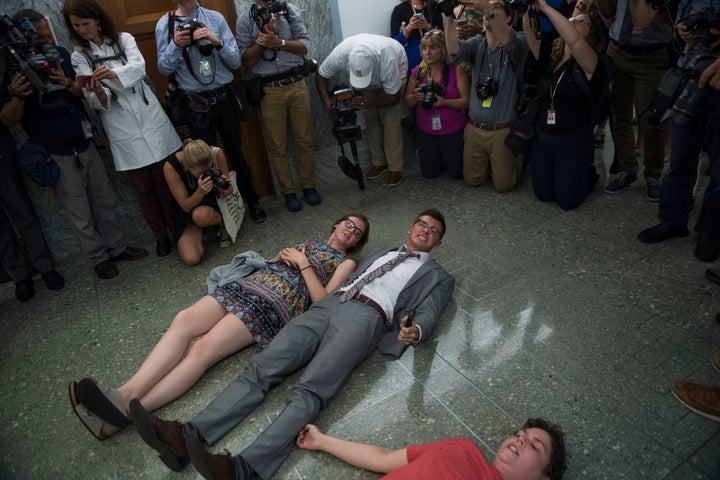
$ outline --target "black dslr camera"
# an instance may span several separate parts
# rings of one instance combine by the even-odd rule
[[[228,181],[224,179],[220,170],[213,166],[212,166],[201,175],[201,180],[205,178],[210,177],[212,182],[214,186],[214,193],[217,197],[220,193],[219,190],[223,190],[227,189],[231,185]]]
[[[509,5],[512,10],[516,12],[520,16],[524,14],[528,11],[529,7],[535,0],[509,0]]]
[[[431,79],[425,83],[419,86],[420,90],[424,95],[421,105],[422,105],[422,108],[427,110],[431,108],[437,101],[437,96],[444,96],[446,92],[442,84],[441,84]]]
[[[254,2],[250,10],[250,16],[260,29],[271,20],[272,14],[279,15],[287,15],[288,11],[287,2],[282,0],[278,1],[274,1],[266,6],[260,5]]]
[[[331,112],[331,116],[333,120],[333,134],[340,142],[357,141],[361,139],[361,128],[357,123],[357,115],[354,100],[355,97],[353,88],[341,88],[333,91],[333,96],[334,104]]]
[[[498,93],[498,83],[494,78],[488,77],[482,81],[478,81],[476,88],[476,94],[478,98],[482,101],[494,96]]]
[[[0,19],[0,80],[7,72],[10,76],[17,72],[25,76],[39,95],[40,106],[46,110],[67,104],[68,92],[66,88],[57,84],[51,79],[50,74],[62,61],[61,55],[54,46],[41,42],[40,38],[31,22],[26,18],[22,19],[19,24],[15,24],[7,15],[3,15]]]
[[[656,125],[670,116],[677,124],[685,125],[704,113],[714,92],[713,88],[707,84],[703,89],[698,86],[698,80],[703,71],[718,58],[712,52],[710,46],[716,39],[709,29],[720,29],[720,12],[716,12],[711,8],[707,8],[699,12],[691,14],[684,18],[681,22],[687,26],[688,30],[695,32],[686,47],[684,58],[685,62],[682,69],[675,68],[668,70],[661,80],[658,90],[648,109],[648,124]]]
[[[214,47],[213,43],[207,38],[203,38],[196,41],[193,37],[194,31],[197,29],[207,27],[195,18],[188,19],[177,26],[177,31],[190,31],[191,45],[196,45],[202,56],[209,56],[212,54]]]
[[[437,0],[435,4],[436,9],[448,17],[454,18],[454,8],[460,4],[458,0]]]

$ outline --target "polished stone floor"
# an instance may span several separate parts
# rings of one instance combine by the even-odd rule
[[[68,280],[64,291],[49,292],[38,278],[37,296],[27,304],[17,303],[11,284],[0,285],[0,479],[147,479],[198,478],[192,466],[180,474],[169,472],[131,427],[103,443],[93,439],[71,412],[67,394],[68,381],[90,375],[109,385],[118,385],[135,371],[177,311],[205,294],[205,276],[213,266],[227,262],[235,253],[252,248],[270,257],[280,248],[308,238],[324,239],[333,220],[351,209],[363,211],[372,221],[372,236],[363,254],[402,243],[415,213],[432,206],[446,213],[449,231],[435,257],[458,279],[453,299],[432,339],[395,360],[376,353],[358,367],[352,377],[315,421],[321,428],[345,438],[396,447],[454,436],[470,437],[488,457],[528,416],[542,416],[562,424],[567,431],[570,459],[567,479],[720,479],[720,425],[684,409],[669,392],[670,381],[679,378],[720,385],[720,376],[712,369],[709,358],[720,350],[720,287],[703,279],[705,265],[693,257],[694,236],[649,246],[635,240],[638,230],[654,224],[658,207],[645,199],[641,181],[622,194],[605,195],[600,185],[582,207],[569,212],[535,200],[527,173],[517,191],[499,195],[486,185],[474,189],[447,179],[423,180],[411,155],[400,187],[390,189],[375,179],[362,191],[337,171],[337,148],[318,153],[321,205],[290,214],[278,198],[263,199],[270,220],[260,226],[247,221],[235,246],[220,251],[213,243],[200,266],[184,267],[176,254],[120,264],[121,275],[112,280],[98,280],[83,260],[63,260],[59,267]],[[214,366],[189,393],[158,412],[161,417],[188,420],[244,368],[254,351],[251,347]],[[281,479],[371,479],[379,476],[351,468],[323,454],[295,451],[274,477]],[[293,383],[293,376],[273,391],[261,407],[213,448],[236,452],[247,446],[281,409]],[[603,182],[611,146],[596,151]],[[137,241],[151,250],[155,244],[147,233]]]

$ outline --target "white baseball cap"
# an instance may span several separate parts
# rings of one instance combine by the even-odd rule
[[[372,80],[373,68],[375,61],[373,52],[366,45],[358,45],[351,50],[348,63],[350,82],[353,87],[359,89],[366,89]]]

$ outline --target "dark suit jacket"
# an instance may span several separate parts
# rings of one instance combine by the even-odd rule
[[[397,340],[400,329],[400,319],[415,309],[415,316],[414,320],[422,330],[423,339],[428,338],[433,332],[439,320],[441,314],[448,304],[453,292],[455,280],[435,260],[431,259],[421,266],[402,289],[395,305],[389,325],[380,340],[377,348],[381,353],[400,357],[407,347]],[[338,290],[343,290],[360,275],[377,259],[392,250],[384,250],[371,255],[362,262],[354,272]]]

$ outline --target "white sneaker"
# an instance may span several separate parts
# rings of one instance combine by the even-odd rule
[[[219,248],[225,248],[229,247],[232,243],[232,238],[224,227],[220,230],[219,241]]]

